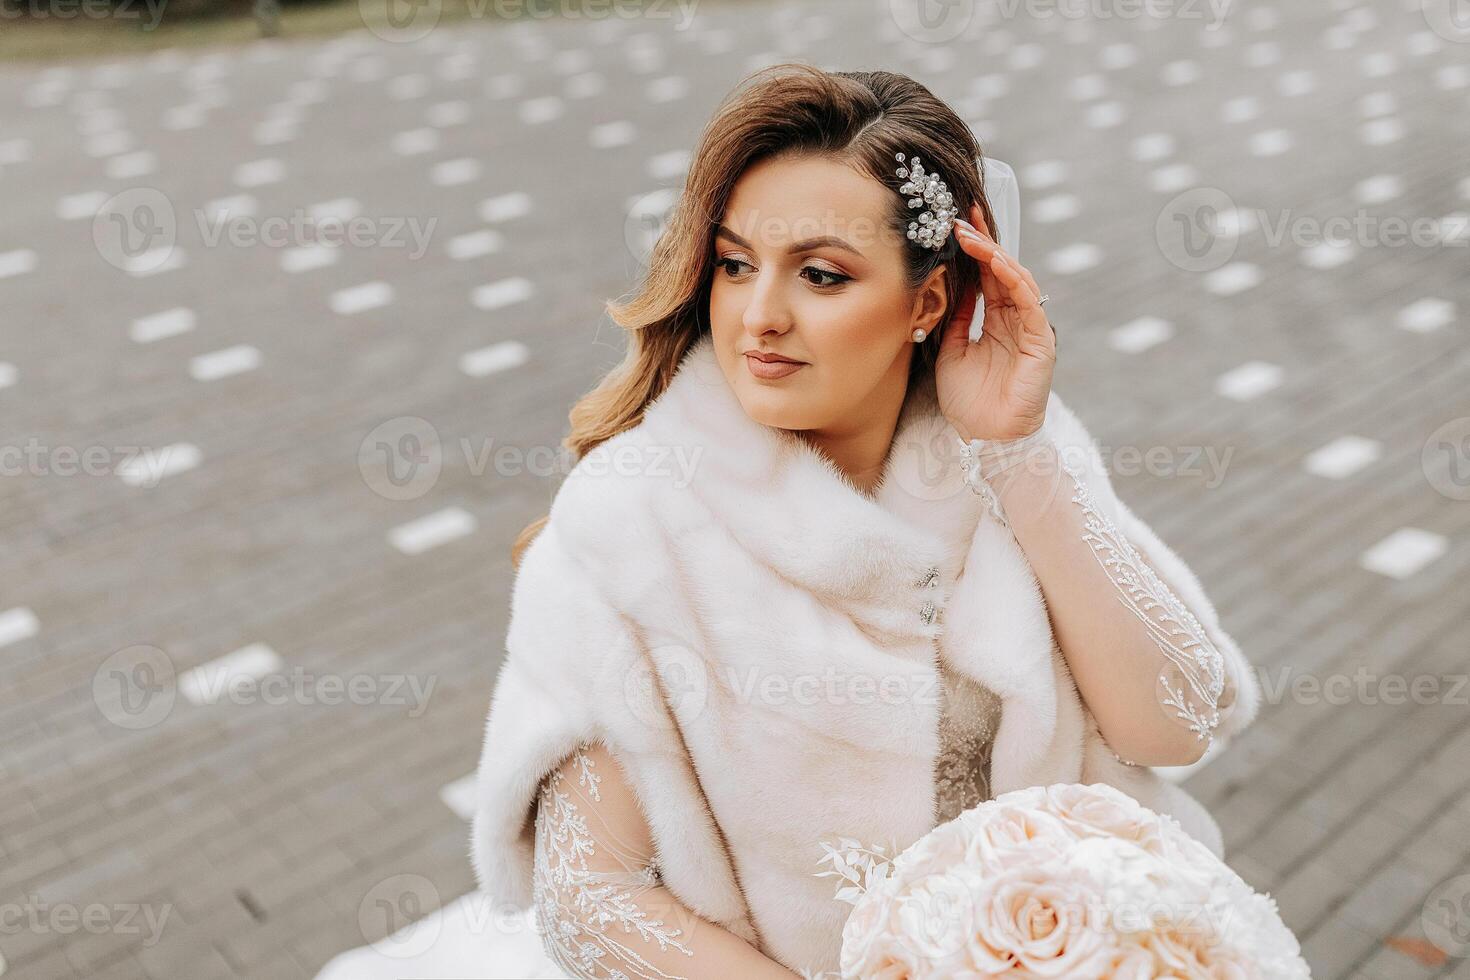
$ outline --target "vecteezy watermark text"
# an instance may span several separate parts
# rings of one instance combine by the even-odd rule
[[[101,446],[48,445],[30,436],[23,444],[0,445],[0,477],[33,476],[37,477],[106,476],[116,474],[139,486],[151,487],[157,484],[169,467],[169,455],[179,451],[177,446],[152,447],[142,446]]]
[[[147,20],[137,28],[146,32],[155,29],[161,20],[167,0],[8,0],[0,5],[0,20],[41,19],[71,20],[79,18],[94,20],[114,19],[121,20],[139,20],[146,12]]]
[[[437,216],[422,222],[415,216],[372,217],[359,215],[344,219],[334,216],[314,217],[304,210],[297,210],[288,215],[262,217],[233,215],[196,209],[194,215],[201,240],[206,247],[215,247],[223,240],[236,247],[284,248],[318,246],[338,247],[348,245],[357,248],[404,248],[413,243],[407,258],[414,261],[424,255],[438,220]]]
[[[537,20],[551,19],[600,21],[615,18],[623,20],[673,20],[673,30],[682,31],[692,25],[699,0],[464,0],[463,9],[472,20],[492,17],[502,20],[526,19]],[[411,43],[422,39],[432,32],[443,16],[446,0],[358,0],[359,15],[365,27],[380,39],[395,43]]]
[[[173,908],[171,903],[88,903],[48,902],[35,895],[29,895],[26,901],[0,903],[0,935],[15,935],[21,933],[67,935],[84,932],[95,935],[107,934],[127,936],[144,936],[138,945],[149,947],[157,944]]]
[[[1470,674],[1423,674],[1379,673],[1361,664],[1350,674],[1341,672],[1321,673],[1306,671],[1287,665],[1271,671],[1258,667],[1258,674],[1263,700],[1274,705],[1289,699],[1293,704],[1366,705],[1398,705],[1407,704],[1470,707]]]
[[[677,445],[598,445],[578,459],[570,449],[559,445],[539,444],[526,446],[502,441],[492,436],[477,440],[463,436],[454,445],[469,475],[479,477],[490,471],[501,477],[533,476],[538,478],[567,477],[575,470],[580,477],[637,477],[666,481],[679,491],[690,486],[705,447]],[[376,494],[390,500],[411,500],[423,496],[436,484],[446,460],[446,449],[434,424],[418,416],[399,416],[379,424],[366,434],[358,446],[357,461],[364,483]]]
[[[1287,208],[1276,210],[1239,207],[1227,192],[1215,187],[1194,187],[1179,194],[1166,203],[1155,219],[1155,239],[1164,257],[1175,266],[1188,272],[1208,272],[1222,267],[1233,258],[1241,241],[1259,229],[1267,248],[1293,247],[1298,249],[1463,248],[1470,246],[1470,219],[1460,212],[1441,216],[1378,215],[1363,207],[1349,214],[1314,215]]]

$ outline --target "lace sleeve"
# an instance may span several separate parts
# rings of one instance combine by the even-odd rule
[[[663,884],[649,829],[630,787],[607,748],[599,743],[584,743],[543,780],[538,797],[535,830],[533,897],[547,954],[571,977],[641,980],[682,980],[731,975],[773,977],[795,976],[738,937],[686,909]]]
[[[1083,508],[1086,530],[1085,537],[1095,557],[1119,592],[1119,600],[1142,622],[1166,659],[1157,678],[1160,701],[1208,747],[1219,722],[1225,683],[1224,659],[1194,614],[1176,596],[1109,519],[1099,510],[1087,485],[1082,481],[1077,463],[1064,466],[1073,483],[1072,502]]]
[[[1194,613],[1182,602],[1103,511],[1083,477],[1081,463],[1068,455],[1042,456],[1057,461],[1067,475],[1070,503],[1079,511],[1081,536],[1112,586],[1118,602],[1135,618],[1164,657],[1155,688],[1160,702],[1180,724],[1185,725],[1208,750],[1223,710],[1233,701],[1233,691],[1228,691],[1224,658]],[[1045,426],[1029,437],[1004,443],[961,442],[961,462],[968,486],[984,499],[990,512],[1002,526],[1009,526],[993,484],[1025,464],[1029,455],[1052,442]]]

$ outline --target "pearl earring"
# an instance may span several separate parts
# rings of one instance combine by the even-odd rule
[[[914,342],[922,342],[926,336],[926,331],[922,328],[916,328],[912,335]]]

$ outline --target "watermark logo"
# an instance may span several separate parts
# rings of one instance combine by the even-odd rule
[[[939,705],[942,697],[939,675],[934,670],[884,674],[839,671],[830,664],[821,671],[788,673],[750,666],[742,671],[730,664],[717,671],[724,679],[724,687],[738,704],[793,705],[800,707],[826,706],[873,706]]]
[[[962,36],[975,18],[975,0],[889,0],[889,13],[898,30],[908,38],[922,43],[939,44],[951,42]]]
[[[698,0],[468,0],[465,11],[470,19],[523,20],[545,20],[550,19],[598,21],[616,17],[624,20],[647,19],[672,19],[674,31],[683,31],[693,23]],[[358,12],[364,26],[379,39],[393,43],[410,43],[424,39],[439,24],[444,12],[444,0],[358,0]]]
[[[41,20],[45,19],[70,20],[81,18],[91,20],[141,20],[146,14],[147,20],[136,28],[145,32],[153,31],[161,21],[167,0],[6,0],[0,7],[0,20]]]
[[[421,875],[406,873],[392,876],[373,886],[364,896],[359,906],[358,921],[362,937],[374,950],[389,957],[402,958],[417,956],[427,952],[438,940],[442,927],[439,917],[427,914],[440,907],[440,895],[432,882]]]
[[[1435,34],[1444,39],[1454,43],[1470,43],[1470,0],[1422,0],[1422,13],[1426,23]]]
[[[111,266],[134,274],[144,274],[160,270],[170,259],[177,241],[178,225],[172,202],[165,194],[155,188],[139,187],[123,191],[107,200],[96,212],[92,226],[93,243],[101,257]]]
[[[1426,939],[1451,956],[1460,957],[1470,956],[1470,875],[1459,875],[1440,883],[1428,896],[1421,910],[1421,922]]]
[[[300,208],[285,215],[257,216],[195,209],[194,216],[199,237],[205,247],[214,248],[222,242],[241,248],[260,246],[276,249],[301,248],[338,248],[347,245],[357,248],[406,248],[408,261],[419,260],[426,252],[438,220],[437,216],[422,221],[416,216],[381,216],[353,215],[349,217],[330,215],[316,216]]]
[[[404,249],[410,262],[424,257],[439,218],[420,219],[416,216],[315,214],[310,209],[297,209],[287,214],[262,216],[230,209],[219,203],[192,210],[193,228],[202,247],[214,249],[223,244],[241,248],[262,247],[286,251],[324,250],[311,254],[331,256],[330,250],[342,247]],[[92,235],[95,248],[107,264],[136,276],[158,272],[178,263],[181,222],[171,199],[157,188],[135,187],[108,198],[93,215]]]
[[[1227,193],[1215,187],[1195,187],[1176,196],[1163,206],[1155,222],[1156,241],[1166,260],[1187,272],[1209,272],[1224,266],[1234,255],[1242,235],[1259,227],[1266,247],[1275,249],[1285,246],[1304,249],[1347,250],[1354,248],[1397,248],[1408,246],[1419,248],[1470,248],[1465,215],[1427,216],[1376,215],[1367,210],[1324,216],[1298,213],[1289,208],[1277,211],[1238,208]]]
[[[946,427],[938,427],[925,431],[913,431],[895,441],[891,451],[898,486],[917,500],[935,501],[949,499],[966,488],[957,437]]]
[[[1426,440],[1421,453],[1421,466],[1427,480],[1437,492],[1449,499],[1463,501],[1470,500],[1470,417],[1461,417],[1446,423],[1435,430]]]
[[[995,492],[1016,475],[1053,476],[1059,469],[1084,471],[1098,478],[1148,476],[1156,478],[1199,479],[1206,489],[1215,489],[1225,481],[1235,446],[1191,445],[1113,445],[1094,443],[1096,461],[1089,446],[1052,444],[1037,446],[1004,464],[993,464],[988,475],[983,461],[979,464],[981,472],[971,485],[965,477],[958,438],[948,428],[906,434],[893,444],[896,484],[918,500],[945,500],[962,491],[980,493],[987,483]],[[998,467],[1001,479],[994,481]]]
[[[347,704],[362,707],[377,705],[406,708],[406,717],[416,719],[426,711],[438,680],[437,675],[393,673],[316,674],[298,665],[283,671],[276,669],[259,676],[240,669],[228,656],[223,661],[204,665],[182,675],[179,687],[189,701],[197,705],[213,705],[227,702],[239,706],[258,704],[277,706],[332,706]],[[242,659],[245,651],[256,657],[258,648],[247,648],[231,656]]]
[[[1379,674],[1361,663],[1352,674],[1339,672],[1324,674],[1298,670],[1289,665],[1270,672],[1258,666],[1257,673],[1263,700],[1273,706],[1287,700],[1299,705],[1329,704],[1335,706],[1358,705],[1375,706],[1381,704],[1396,706],[1406,704],[1470,707],[1470,674],[1426,674],[1408,675],[1397,673]]]
[[[612,446],[605,442],[593,448],[578,462],[574,472],[580,479],[608,477],[654,479],[667,482],[676,489],[683,490],[691,484],[705,447],[701,445],[690,447],[682,445],[643,445],[624,443]]]
[[[483,17],[487,8],[492,9],[498,19],[523,19],[542,20],[553,19],[599,21],[614,18],[626,20],[674,20],[673,31],[683,31],[692,24],[699,0],[487,0],[471,0],[470,10],[474,17]]]
[[[361,442],[358,451],[358,467],[364,482],[372,492],[388,500],[405,501],[420,498],[436,485],[442,469],[442,450],[437,429],[425,419],[414,416],[402,416],[385,421],[370,431]]]
[[[941,872],[929,875],[907,888],[897,901],[895,916],[905,943],[915,954],[932,962],[942,962],[961,950],[971,938],[976,914],[974,896],[968,883],[959,876]]]
[[[350,674],[314,673],[297,664],[286,669],[279,656],[265,644],[253,644],[180,673],[169,654],[155,646],[140,643],[109,654],[93,675],[93,702],[105,719],[123,729],[136,730],[154,727],[169,717],[180,694],[193,706],[221,704],[287,706],[387,706],[405,709],[406,716],[415,719],[424,714],[438,682],[437,675],[362,672]]]
[[[140,644],[121,649],[107,657],[94,674],[92,686],[94,703],[105,719],[121,728],[135,730],[150,728],[164,721],[172,711],[177,694],[176,673],[172,659],[159,647]]]
[[[527,475],[540,479],[575,476],[584,479],[615,477],[664,481],[677,490],[686,489],[692,482],[703,454],[704,446],[601,443],[579,460],[567,446],[542,444],[520,445],[491,436],[477,439],[462,437],[451,444],[444,444],[434,424],[418,416],[399,416],[382,422],[369,431],[358,444],[357,459],[359,473],[368,489],[378,496],[395,501],[417,500],[436,486],[446,462],[461,462],[469,475],[479,478],[489,473],[508,479]],[[5,459],[0,448],[0,464]]]
[[[95,477],[115,475],[131,485],[148,488],[155,487],[166,474],[187,466],[194,448],[186,444],[174,444],[162,447],[48,445],[31,436],[21,445],[0,445],[0,477],[39,477],[48,478],[82,476]]]
[[[1156,219],[1155,228],[1156,241],[1166,259],[1180,269],[1191,272],[1211,271],[1222,266],[1234,255],[1238,242],[1238,230],[1227,217],[1235,212],[1234,202],[1222,189],[1205,187],[1185,191],[1167,202]]]
[[[1099,22],[1112,20],[1129,21],[1144,19],[1155,21],[1171,20],[1192,21],[1206,20],[1201,30],[1216,31],[1224,24],[1233,0],[999,0],[996,10],[1002,20],[1012,20],[1022,16],[1032,21],[1056,18],[1073,21]]]
[[[443,0],[359,0],[358,8],[360,17],[367,30],[381,40],[392,43],[411,43],[423,39],[437,26],[443,14]]]
[[[624,238],[626,247],[637,263],[639,268],[648,268],[655,245],[668,226],[673,209],[678,199],[678,192],[667,188],[653,191],[637,197],[630,202],[624,222]]]
[[[680,727],[687,725],[699,717],[707,706],[709,695],[709,678],[704,660],[690,648],[677,644],[664,644],[651,648],[646,657],[638,657],[624,676],[623,691],[625,702],[633,716],[650,728],[661,729],[668,727],[670,714]]]

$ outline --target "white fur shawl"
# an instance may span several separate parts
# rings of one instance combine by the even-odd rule
[[[1039,584],[1014,538],[963,484],[952,450],[956,435],[936,409],[932,379],[909,392],[881,487],[872,499],[861,494],[826,457],[789,433],[756,423],[739,407],[706,336],[691,349],[672,382],[639,423],[583,458],[558,491],[547,525],[525,553],[513,589],[506,649],[488,720],[473,828],[473,862],[478,881],[496,902],[530,903],[533,803],[539,782],[582,740],[602,739],[620,760],[648,818],[666,885],[694,912],[742,936],[793,970],[836,970],[847,905],[835,899],[831,878],[817,878],[822,841],[843,836],[905,846],[933,828],[937,657],[1004,699],[990,770],[993,793],[1053,782],[1104,782],[1175,818],[1219,855],[1220,832],[1208,813],[1177,785],[1115,760],[1081,701],[1053,636]],[[1081,459],[1095,501],[1198,618],[1222,653],[1238,694],[1217,735],[1228,736],[1252,720],[1260,698],[1255,676],[1190,570],[1114,493],[1089,434],[1053,391],[1046,421],[1059,447]],[[940,610],[927,624],[920,608],[932,597]],[[922,584],[931,566],[940,570],[937,588]]]

